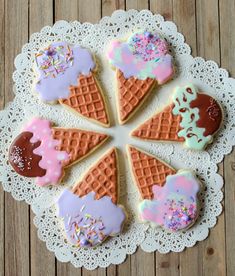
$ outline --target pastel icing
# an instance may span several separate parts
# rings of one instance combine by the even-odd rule
[[[95,246],[103,242],[108,236],[120,233],[122,228],[123,223],[126,218],[124,210],[119,206],[114,204],[109,196],[105,196],[98,200],[95,199],[95,193],[91,192],[82,197],[77,196],[69,190],[65,188],[57,202],[58,208],[58,216],[63,218],[66,235],[69,241],[74,245],[81,247],[90,247]]]
[[[142,220],[147,221],[171,231],[176,231],[185,229],[193,225],[198,216],[198,209],[197,195],[200,189],[200,183],[194,175],[189,171],[185,170],[181,170],[176,174],[167,176],[165,185],[161,188],[158,184],[153,186],[154,200],[144,200],[140,203],[139,207],[140,215]]]
[[[125,77],[126,78],[135,77],[142,80],[149,78],[156,79],[159,84],[163,84],[171,78],[174,72],[172,58],[168,51],[168,47],[167,42],[156,33],[151,33],[146,31],[142,31],[133,34],[126,42],[122,42],[118,40],[112,41],[107,52],[107,56],[112,66],[113,66],[122,71]]]
[[[184,87],[177,87],[174,93],[173,98],[174,105],[173,112],[174,115],[181,115],[182,119],[179,125],[183,128],[178,133],[178,137],[183,137],[185,140],[185,145],[189,148],[197,150],[202,150],[207,144],[211,142],[213,136],[209,135],[205,136],[205,128],[201,128],[197,126],[197,122],[200,118],[199,113],[199,109],[195,107],[195,108],[190,107],[190,103],[197,98],[198,89],[192,84],[189,84]]]
[[[40,94],[41,100],[50,102],[69,97],[69,85],[77,85],[77,80],[80,74],[87,75],[93,70],[96,66],[91,53],[86,49],[82,48],[78,46],[72,47],[66,42],[56,42],[51,44],[46,48],[40,51],[36,55],[36,67],[38,74],[38,79],[35,88],[36,92]]]
[[[36,178],[36,185],[43,186],[49,184],[57,184],[63,175],[63,168],[62,161],[68,160],[69,156],[67,152],[63,151],[59,151],[54,148],[59,145],[60,141],[53,139],[51,128],[51,124],[50,121],[38,118],[34,118],[24,127],[23,131],[30,131],[33,135],[29,142],[34,143],[39,141],[41,142],[40,146],[33,150],[33,153],[43,157],[39,162],[39,165],[41,168],[46,170],[46,175]]]

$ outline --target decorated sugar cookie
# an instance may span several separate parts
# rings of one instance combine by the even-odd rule
[[[155,32],[153,33],[145,31],[140,31],[131,35],[125,43],[119,40],[112,41],[107,52],[107,56],[111,65],[116,69],[117,77],[119,112],[119,120],[121,124],[124,124],[136,111],[144,101],[156,84],[162,85],[172,78],[174,71],[172,57],[169,53],[167,42]]]
[[[39,51],[36,55],[36,70],[38,74],[38,78],[35,87],[35,89],[41,99],[45,102],[54,103],[58,102],[68,108],[83,116],[104,126],[109,126],[109,120],[103,94],[96,78],[96,63],[91,53],[86,49],[79,46],[72,46],[65,42],[54,42],[44,49]]]
[[[63,218],[66,237],[73,245],[80,247],[93,247],[102,243],[107,237],[116,235],[120,233],[126,217],[123,207],[117,204],[118,198],[118,170],[116,150],[113,148],[100,159],[95,165],[91,167],[79,183],[77,183],[71,191],[67,189],[64,190],[57,202],[58,208],[58,216]]]
[[[77,129],[61,128],[52,127],[51,122],[47,120],[38,118],[33,118],[22,130],[22,131],[15,139],[12,143],[9,150],[9,161],[14,170],[19,174],[26,177],[36,177],[36,184],[42,186],[59,183],[63,176],[65,168],[81,160],[103,143],[108,137],[107,135],[94,132]]]
[[[192,226],[195,222],[198,216],[199,209],[197,196],[200,190],[200,183],[192,171],[184,170],[179,170],[178,172],[162,161],[142,151],[131,146],[128,146],[128,152],[130,164],[136,184],[140,192],[142,199],[139,205],[139,212],[141,220],[148,222],[156,226],[162,227],[170,231],[175,231],[184,230]]]
[[[167,141],[171,141],[184,142],[184,145],[188,148],[197,150],[201,150],[205,149],[207,145],[213,141],[213,137],[220,127],[223,119],[222,109],[219,103],[212,97],[206,94],[198,93],[198,89],[192,84],[189,84],[183,87],[177,87],[174,92],[172,102],[162,110],[145,122],[132,132],[132,136],[133,136],[143,139]]]

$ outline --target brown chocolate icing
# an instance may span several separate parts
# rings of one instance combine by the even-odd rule
[[[198,94],[197,98],[190,103],[190,108],[195,108],[195,107],[199,109],[199,120],[196,122],[197,126],[201,128],[205,128],[205,132],[203,134],[204,136],[213,135],[220,127],[220,126],[222,119],[222,111],[220,106],[216,100],[210,96],[205,94],[198,93]]]
[[[30,141],[31,137],[32,139],[33,133],[29,132],[23,132],[19,135],[18,135],[11,145],[9,151],[9,161],[12,166],[17,173],[23,176],[28,177],[40,177],[45,175],[46,174],[46,170],[41,168],[39,165],[39,161],[43,158],[42,157],[33,153],[34,149],[40,146],[41,142],[39,141],[35,143],[31,143]]]

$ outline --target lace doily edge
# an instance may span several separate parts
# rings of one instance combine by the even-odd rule
[[[171,252],[176,253],[180,253],[187,249],[188,248],[190,248],[194,246],[199,242],[205,240],[209,235],[211,228],[215,227],[218,221],[218,217],[220,216],[223,211],[222,207],[221,210],[216,218],[216,220],[214,224],[209,226],[206,230],[204,235],[196,240],[192,243],[190,245],[184,246],[179,250],[170,250],[162,251],[158,249],[149,250],[148,248],[141,243],[136,245],[134,250],[130,252],[123,253],[116,261],[113,258],[108,265],[100,266],[102,265],[96,265],[92,267],[90,267],[86,266],[86,264],[79,266],[75,265],[77,264],[73,262],[72,255],[71,258],[68,255],[65,259],[65,255],[58,252],[49,246],[49,245],[48,241],[43,238],[39,233],[39,229],[35,220],[35,217],[33,220],[34,224],[37,229],[37,234],[38,238],[44,242],[45,242],[46,246],[46,247],[49,251],[54,253],[58,261],[65,263],[69,263],[70,262],[77,268],[85,267],[88,270],[93,270],[97,268],[106,268],[110,265],[119,265],[125,261],[128,255],[131,255],[135,253],[139,246],[144,252],[148,253],[157,252],[163,254],[167,254]],[[143,240],[144,242],[145,238],[145,236]],[[221,202],[220,205],[222,206]]]

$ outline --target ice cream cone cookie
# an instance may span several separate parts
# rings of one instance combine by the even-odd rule
[[[171,231],[175,231],[184,230],[192,226],[195,222],[198,216],[199,206],[197,197],[200,189],[200,183],[192,171],[186,170],[179,170],[178,172],[157,158],[131,146],[128,146],[128,153],[130,164],[135,181],[141,195],[142,199],[139,205],[139,214],[142,221],[150,223],[155,226],[159,226]]]
[[[133,131],[131,135],[142,139],[184,142],[184,145],[188,148],[197,150],[201,150],[205,149],[207,145],[213,141],[213,136],[220,128],[223,118],[223,113],[220,104],[212,97],[206,94],[198,93],[198,89],[192,84],[189,84],[183,87],[177,87],[173,95],[173,101],[161,111],[156,114],[141,125],[137,129]]]
[[[111,42],[107,52],[107,56],[111,65],[116,69],[117,73],[116,77],[117,81],[119,112],[119,123],[124,124],[134,114],[144,101],[156,84],[162,85],[172,78],[174,71],[172,57],[169,53],[167,42],[156,33],[153,33],[145,31],[137,32],[131,35],[126,42],[124,42],[117,40]]]
[[[12,143],[9,150],[9,161],[14,170],[19,174],[26,177],[36,177],[36,185],[43,186],[51,184],[58,184],[63,177],[65,168],[81,160],[102,144],[108,137],[107,135],[94,132],[77,129],[57,128],[52,127],[52,125],[50,121],[38,118],[34,118],[24,127],[21,133],[15,139]]]
[[[36,70],[38,74],[38,78],[35,87],[36,91],[44,102],[54,103],[58,102],[66,107],[67,107],[84,117],[107,127],[109,126],[109,119],[103,93],[96,78],[96,63],[91,53],[87,49],[76,46],[73,47],[66,42],[54,42],[44,49],[39,51],[36,55]]]
[[[91,167],[79,183],[75,185],[71,192],[67,189],[63,191],[57,202],[58,208],[58,216],[63,218],[66,236],[69,241],[74,245],[80,247],[92,247],[101,244],[107,237],[116,235],[120,233],[126,217],[123,207],[117,204],[118,196],[118,170],[116,150],[113,148],[104,155],[95,165]]]

